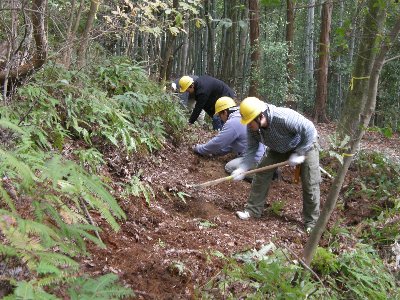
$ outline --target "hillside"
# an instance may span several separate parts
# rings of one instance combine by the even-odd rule
[[[196,297],[196,288],[203,287],[210,279],[219,277],[224,262],[220,255],[214,253],[218,251],[226,256],[252,249],[258,250],[271,242],[280,248],[287,249],[292,253],[294,259],[300,257],[307,238],[303,230],[301,219],[301,185],[293,183],[293,170],[289,167],[282,168],[282,177],[272,185],[268,199],[268,205],[262,218],[245,221],[240,221],[233,212],[244,207],[250,188],[250,183],[244,181],[238,182],[227,182],[214,186],[201,189],[192,189],[187,185],[200,183],[226,176],[223,167],[230,157],[214,158],[199,157],[190,150],[190,144],[184,142],[178,146],[167,144],[165,148],[151,156],[136,161],[120,162],[128,172],[133,169],[143,169],[141,180],[152,185],[156,197],[147,203],[145,198],[134,198],[120,203],[127,216],[127,220],[122,224],[121,231],[116,233],[107,230],[100,235],[108,248],[104,250],[91,246],[90,251],[94,256],[90,259],[86,259],[81,262],[87,272],[98,275],[110,272],[116,273],[124,282],[132,288],[140,299],[186,299]],[[344,229],[357,227],[363,219],[374,216],[374,204],[366,198],[359,198],[345,203],[341,200],[329,224],[329,229],[340,227]],[[384,146],[386,152],[394,158],[399,158],[399,137],[385,138],[379,134],[370,132],[365,136],[363,148],[380,149]],[[330,146],[328,136],[334,129],[334,124],[318,126],[321,146],[326,149]],[[338,235],[340,250],[351,249],[357,241],[354,237],[347,237]],[[200,143],[206,141],[213,133],[198,128],[192,128],[190,134],[197,137]],[[321,187],[321,204],[323,204],[329,189],[331,180],[324,175]],[[331,158],[322,158],[321,165],[327,169],[335,169],[336,162]],[[346,179],[348,183],[363,175],[353,168],[349,172]],[[95,218],[101,227],[106,224],[99,218]],[[115,176],[120,176],[122,170],[116,170]],[[388,258],[393,260],[393,254],[388,251]],[[327,234],[321,243],[327,243]],[[342,189],[345,194],[347,184]]]

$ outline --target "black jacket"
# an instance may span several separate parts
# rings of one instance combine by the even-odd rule
[[[192,124],[196,121],[202,110],[203,110],[212,118],[215,112],[215,104],[218,99],[223,96],[228,96],[232,98],[236,98],[235,92],[226,84],[220,80],[207,75],[203,75],[205,76],[201,76],[194,81],[194,96],[196,103],[192,113],[189,120],[189,123]]]

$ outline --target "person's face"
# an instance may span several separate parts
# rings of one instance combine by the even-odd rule
[[[249,123],[248,124],[247,126],[249,127],[251,131],[258,131],[260,127],[259,123],[255,120],[257,120],[257,118],[255,119]]]
[[[224,123],[227,121],[228,117],[228,113],[225,109],[224,111],[222,111],[218,114],[221,119]]]
[[[194,92],[194,88],[193,83],[192,85],[188,87],[186,91],[190,94],[192,95]]]

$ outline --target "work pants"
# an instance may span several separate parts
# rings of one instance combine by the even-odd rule
[[[305,160],[301,165],[301,179],[303,194],[303,216],[305,227],[313,227],[318,219],[320,211],[320,190],[319,185],[321,181],[321,178],[319,166],[319,145],[315,142],[310,150],[306,154]],[[264,209],[266,198],[276,168],[264,172],[255,174],[252,184],[251,191],[245,210],[249,212],[252,217],[260,217]],[[288,159],[292,152],[286,153],[279,153],[270,150],[266,156],[265,155],[258,165],[258,168],[282,162]]]

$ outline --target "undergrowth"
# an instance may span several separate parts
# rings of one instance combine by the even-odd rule
[[[114,149],[129,160],[138,154],[147,154],[162,149],[166,139],[179,144],[181,137],[181,129],[186,123],[186,117],[175,99],[149,80],[140,67],[133,64],[126,58],[118,58],[105,62],[100,66],[87,72],[66,70],[57,64],[50,65],[34,75],[34,79],[19,89],[13,105],[1,108],[0,135],[0,171],[3,178],[0,185],[1,200],[0,205],[0,286],[8,286],[9,294],[5,299],[56,299],[62,295],[72,299],[117,299],[133,294],[131,290],[120,285],[116,275],[108,274],[94,279],[82,273],[77,259],[88,254],[86,248],[88,241],[100,247],[105,247],[99,233],[103,230],[93,220],[91,215],[94,211],[115,231],[119,231],[119,221],[126,217],[105,181],[111,180],[97,175],[106,165],[106,153]],[[144,196],[148,202],[154,194],[151,187],[140,181],[140,174],[136,174],[125,188],[122,197],[135,197]],[[65,159],[64,153],[71,153],[75,161]],[[4,270],[17,270],[6,274]]]
[[[273,245],[267,245],[258,250],[253,250],[227,257],[220,253],[214,254],[224,261],[224,267],[222,272],[210,280],[206,285],[199,287],[198,294],[205,299],[221,298],[226,299],[369,299],[400,299],[399,274],[394,266],[399,263],[398,241],[400,237],[400,169],[399,164],[389,159],[381,153],[376,152],[370,153],[361,152],[357,156],[354,165],[358,173],[363,175],[356,180],[352,181],[343,197],[348,198],[365,197],[372,201],[374,214],[364,219],[357,229],[342,226],[343,220],[336,223],[324,234],[326,248],[318,247],[309,269],[298,263],[297,257],[291,258],[291,252],[277,248]],[[351,240],[354,245],[354,249],[343,250],[342,243],[343,239]],[[393,248],[394,253],[384,256],[381,249]]]
[[[272,243],[257,250],[252,250],[229,257],[218,252],[213,255],[225,261],[224,269],[219,275],[214,277],[197,291],[202,299],[304,299],[399,299],[400,290],[396,285],[394,276],[387,272],[382,261],[376,253],[370,246],[363,244],[357,244],[356,249],[344,252],[339,255],[335,255],[322,248],[318,249],[312,264],[313,272],[303,268],[298,262],[296,258],[291,258],[291,252],[276,248]]]

